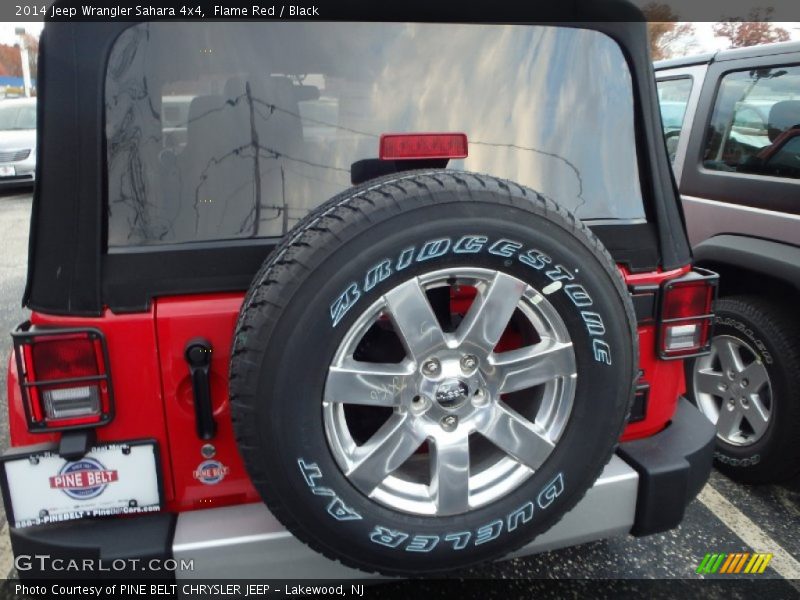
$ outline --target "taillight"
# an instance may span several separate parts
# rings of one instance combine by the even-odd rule
[[[466,134],[460,133],[404,133],[400,134],[384,134],[380,136],[379,155],[380,160],[412,160],[435,159],[459,159],[468,157],[468,143]]]
[[[107,351],[104,337],[100,331],[95,329],[32,329],[29,323],[25,323],[12,333],[23,401],[30,431],[36,432],[93,427],[109,423],[113,417],[113,399]]]
[[[684,276],[665,282],[662,287],[659,320],[658,350],[661,359],[684,358],[706,353],[710,349],[713,321],[712,306],[716,295],[718,275],[703,269],[695,268]]]

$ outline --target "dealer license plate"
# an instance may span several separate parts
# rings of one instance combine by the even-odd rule
[[[69,462],[53,451],[37,452],[20,457],[10,456],[4,459],[4,482],[8,519],[16,528],[95,516],[149,512],[160,510],[161,502],[156,446],[152,443],[119,443],[95,447],[81,459]],[[8,512],[9,501],[12,508]]]

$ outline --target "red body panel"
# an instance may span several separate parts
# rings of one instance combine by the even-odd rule
[[[107,311],[99,318],[53,316],[35,312],[30,316],[33,325],[67,327],[96,327],[104,332],[108,347],[112,385],[115,396],[116,414],[114,420],[106,426],[97,428],[98,441],[119,441],[150,438],[157,440],[161,449],[162,469],[165,499],[169,509],[175,498],[171,463],[169,459],[167,425],[161,388],[159,355],[155,327],[155,309],[151,308],[150,312],[119,315]],[[15,368],[8,377],[9,393],[9,422],[12,446],[23,446],[59,440],[59,433],[28,433],[19,391]]]
[[[659,358],[656,351],[657,327],[654,323],[638,327],[640,360],[640,368],[643,372],[642,380],[650,384],[646,416],[644,420],[628,425],[623,433],[622,441],[646,437],[654,434],[663,429],[673,416],[679,396],[685,392],[684,362],[680,360],[665,361]],[[665,281],[679,277],[689,272],[692,268],[688,266],[668,271],[663,271],[631,274],[624,268],[619,268],[628,286],[649,285],[659,285]]]
[[[228,368],[233,331],[243,297],[242,292],[157,299],[148,313],[116,315],[107,310],[101,318],[67,318],[34,313],[31,320],[37,325],[98,327],[107,338],[116,405],[116,417],[112,423],[98,429],[98,440],[118,441],[153,437],[160,443],[167,510],[177,511],[258,501],[259,497],[247,476],[233,436],[227,385]],[[650,387],[646,419],[626,427],[622,440],[649,436],[663,429],[672,417],[679,396],[685,388],[682,361],[664,361],[657,358],[655,323],[639,327],[640,349],[640,366]],[[212,442],[215,452],[213,459],[223,465],[224,477],[215,483],[203,483],[196,475],[197,467],[208,458],[200,452],[205,442],[196,436],[192,388],[184,352],[187,342],[196,337],[206,338],[213,347],[210,371],[212,401],[218,432]],[[11,360],[8,381],[11,446],[24,446],[58,439],[58,434],[33,434],[28,432],[21,402],[15,366]],[[689,266],[674,271],[638,274],[620,270],[629,285],[655,285],[688,272]]]
[[[243,294],[222,294],[210,296],[195,296],[176,298],[164,298],[156,300],[156,324],[161,362],[162,381],[169,434],[177,510],[186,510],[261,500],[245,472],[233,434],[228,396],[228,374],[231,344],[236,320],[243,298]],[[219,482],[212,484],[202,483],[194,474],[200,464],[207,460],[200,452],[206,442],[198,438],[195,429],[195,416],[192,387],[188,368],[184,353],[187,342],[197,336],[205,339],[213,346],[210,369],[211,397],[218,432],[211,442],[217,451],[213,458],[228,470]]]

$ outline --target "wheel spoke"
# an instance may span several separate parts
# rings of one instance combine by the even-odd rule
[[[737,344],[732,340],[724,338],[717,338],[714,341],[722,367],[726,371],[732,371],[738,374],[743,368],[742,361]]]
[[[560,376],[569,376],[575,373],[575,361],[572,343],[562,343],[549,340],[544,340],[538,344],[499,354],[493,354],[491,360],[496,369],[496,375],[501,383],[499,389],[500,393],[509,393],[540,385]]]
[[[719,412],[719,416],[716,423],[718,433],[725,438],[729,439],[741,430],[742,414],[737,404],[732,410],[723,405]]]
[[[384,407],[399,406],[403,393],[409,389],[407,378],[414,370],[409,361],[397,364],[381,364],[361,362],[350,360],[343,365],[330,367],[325,389],[325,401],[330,402]]]
[[[715,396],[720,396],[724,393],[719,387],[726,382],[722,373],[715,372],[711,370],[699,370],[695,372],[695,384],[698,391]]]
[[[768,374],[764,365],[758,361],[754,361],[742,370],[741,374],[742,378],[748,381],[747,389],[753,392],[757,391],[760,387],[768,382]]]
[[[397,332],[414,361],[421,361],[432,352],[445,346],[446,342],[439,322],[418,280],[414,278],[390,291],[385,297],[392,320],[397,328]]]
[[[477,295],[455,334],[460,344],[465,344],[481,350],[486,354],[491,353],[503,334],[526,288],[524,283],[510,276],[497,272],[484,293]]]
[[[481,433],[501,449],[523,464],[534,470],[538,469],[550,454],[555,445],[546,436],[539,427],[516,412],[502,402],[498,402],[495,407],[493,417],[487,425],[480,429]]]
[[[438,515],[449,515],[462,513],[469,510],[469,471],[470,465],[468,436],[455,437],[447,436],[442,436],[433,443],[431,458],[431,494],[436,505]]]
[[[756,395],[749,396],[749,404],[748,408],[744,410],[744,417],[753,429],[755,435],[759,437],[764,433],[768,425],[769,413],[759,397]]]
[[[353,454],[353,464],[346,474],[350,477],[353,483],[369,493],[382,483],[386,477],[403,464],[420,446],[424,440],[424,436],[415,429],[409,426],[409,415],[393,414],[367,442],[357,448]]]

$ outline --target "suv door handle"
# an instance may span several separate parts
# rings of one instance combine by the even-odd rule
[[[196,338],[188,342],[185,349],[185,358],[188,364],[192,383],[195,413],[196,429],[198,437],[204,440],[212,439],[216,433],[216,423],[214,419],[212,405],[209,373],[211,358],[212,346],[206,339]]]

